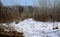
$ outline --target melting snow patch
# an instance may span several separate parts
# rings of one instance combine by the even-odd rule
[[[44,22],[36,21],[31,18],[29,19],[27,19],[22,21],[17,24],[16,25],[14,21],[12,24],[11,22],[9,26],[13,27],[15,31],[16,30],[18,32],[24,32],[25,37],[55,37],[60,37],[60,36],[59,36],[60,34],[58,35],[57,34],[59,33],[57,29],[56,31],[58,32],[54,32],[53,29],[53,23],[51,22]],[[58,26],[60,26],[60,23],[58,23]],[[59,29],[59,31],[60,31],[60,30]],[[51,33],[52,32],[54,33]]]

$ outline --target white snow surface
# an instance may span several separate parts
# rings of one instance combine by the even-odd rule
[[[58,25],[59,29],[53,30],[53,22],[44,22],[36,21],[31,18],[27,19],[26,19],[22,21],[17,24],[15,24],[15,22],[10,23],[10,25],[9,26],[13,28],[15,29],[13,30],[16,30],[18,32],[24,32],[24,36],[27,37],[60,37],[60,22],[55,22],[55,25]],[[4,24],[4,26],[5,26],[5,25]]]

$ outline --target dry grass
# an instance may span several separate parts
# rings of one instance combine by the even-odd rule
[[[23,20],[28,18],[32,18],[39,21],[60,21],[60,7],[58,6],[54,8],[55,7],[49,8],[45,7],[47,8],[43,7],[42,8],[34,7],[28,7],[24,8],[24,11],[22,12],[20,12],[18,5],[16,8],[15,6],[11,8],[2,6],[0,6],[0,23],[5,22],[10,22],[18,20]]]
[[[12,31],[8,32],[4,31],[4,29],[0,27],[0,37],[24,37],[23,34],[24,33],[19,33],[15,31]]]

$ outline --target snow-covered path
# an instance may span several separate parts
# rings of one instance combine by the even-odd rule
[[[16,22],[10,23],[10,26],[14,28],[14,30],[16,30],[18,32],[24,32],[24,36],[27,37],[60,37],[60,28],[56,30],[53,30],[53,22],[44,22],[36,21],[31,18],[29,19],[27,19],[22,21],[17,24],[14,23]],[[60,22],[56,22],[55,24],[57,25],[57,23],[59,28],[60,26]]]

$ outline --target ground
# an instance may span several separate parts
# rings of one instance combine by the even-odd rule
[[[9,27],[13,28],[14,30],[18,32],[18,33],[23,32],[25,37],[60,37],[60,22],[56,22],[52,23],[54,22],[48,22],[50,21],[46,22],[36,21],[31,18],[27,18],[29,19],[26,19],[22,21],[20,21],[20,22],[16,24],[16,21],[9,24]],[[58,25],[58,29],[54,29],[54,31],[53,28],[54,28]],[[6,32],[8,29],[5,29]],[[4,26],[6,25],[5,23]],[[55,25],[54,27],[52,26]]]

